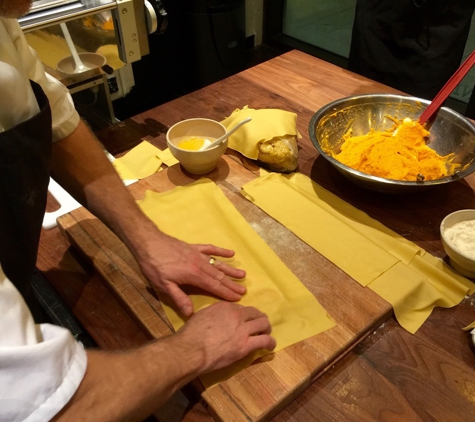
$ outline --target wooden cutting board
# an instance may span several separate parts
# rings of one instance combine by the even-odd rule
[[[257,169],[247,170],[234,155],[225,155],[213,172],[206,176],[215,182],[238,210],[284,262],[315,296],[336,322],[337,326],[325,332],[287,348],[260,361],[228,380],[201,393],[210,413],[219,421],[264,421],[270,419],[311,384],[313,380],[338,360],[374,328],[378,326],[392,314],[391,306],[370,290],[362,287],[338,268],[254,205],[241,196],[240,189],[243,184],[254,179],[258,174]],[[171,333],[172,329],[157,298],[142,276],[135,261],[124,245],[98,220],[82,207],[58,219],[58,225],[73,245],[81,251],[93,264],[107,285],[150,338],[160,338]],[[181,166],[177,165],[130,186],[130,191],[136,199],[141,199],[146,189],[161,192],[190,183],[197,179],[182,173]],[[196,381],[195,387],[200,390],[200,384]]]

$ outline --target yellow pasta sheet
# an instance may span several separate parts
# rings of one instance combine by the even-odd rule
[[[156,173],[161,167],[162,161],[159,157],[162,151],[148,142],[147,141],[143,141],[122,157],[117,159],[112,163],[122,180],[138,179],[142,179]]]
[[[170,150],[168,149],[170,148],[167,148],[162,151],[161,151],[157,154],[160,159],[163,163],[169,167],[170,167],[178,163],[178,160],[172,155]]]
[[[234,250],[236,253],[230,264],[246,270],[247,276],[242,282],[247,288],[247,294],[238,302],[243,305],[256,307],[269,316],[272,326],[272,333],[277,343],[276,351],[315,335],[336,325],[317,300],[251,227],[226,197],[219,187],[208,179],[201,179],[191,185],[176,188],[171,191],[159,194],[148,190],[143,200],[138,203],[143,211],[166,233],[190,243],[210,243]],[[252,360],[263,354],[257,354],[248,359],[222,371],[202,377],[203,383],[207,388],[218,382],[227,378],[250,364]],[[219,299],[204,294],[190,293],[196,311],[208,306]],[[175,330],[179,329],[186,321],[164,302],[164,309]]]
[[[257,159],[259,154],[259,144],[279,136],[292,135],[300,137],[296,124],[297,114],[279,109],[251,109],[246,106],[242,109],[237,109],[228,117],[221,122],[225,127],[229,130],[243,120],[251,116],[252,120],[240,128],[228,138],[228,147],[240,152],[247,157],[253,159]]]
[[[397,319],[404,328],[413,333],[423,324],[435,306],[450,307],[456,305],[464,298],[465,294],[474,292],[474,284],[452,271],[448,266],[413,243],[407,240],[315,183],[307,177],[299,173],[286,176],[280,174],[270,173],[243,186],[242,191],[243,195],[285,226],[344,271],[363,286],[367,286],[389,302],[393,307]]]

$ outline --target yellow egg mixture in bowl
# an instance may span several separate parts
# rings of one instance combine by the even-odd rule
[[[214,120],[203,118],[193,118],[178,122],[171,127],[166,133],[167,144],[172,154],[180,163],[185,170],[190,173],[199,175],[206,174],[213,171],[221,157],[225,152],[227,148],[228,142],[227,138],[217,146],[214,146],[209,149],[201,149],[226,134],[227,131],[224,125]]]
[[[475,171],[475,127],[467,118],[448,108],[440,109],[435,119],[423,127],[417,121],[418,117],[431,102],[417,98],[392,94],[367,94],[339,99],[321,108],[312,118],[309,125],[309,134],[312,142],[322,156],[347,178],[365,188],[387,193],[403,193],[416,192],[425,187],[447,183],[463,178]]]

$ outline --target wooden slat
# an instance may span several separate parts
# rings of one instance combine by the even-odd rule
[[[332,371],[324,375],[312,385],[311,389],[296,400],[275,418],[275,422],[295,422],[299,421],[314,422],[352,421],[356,422],[363,421],[402,421],[413,422],[422,420],[411,407],[407,400],[395,386],[389,382],[369,365],[366,361],[351,353],[338,364],[338,370]]]
[[[52,285],[59,293],[64,301],[79,319],[81,323],[101,349],[113,349],[132,348],[142,345],[147,339],[144,331],[139,329],[130,319],[123,306],[111,296],[103,281],[94,271],[90,265],[85,265],[84,261],[78,259],[77,248],[71,248],[67,240],[57,229],[42,231],[37,267],[47,278]]]
[[[428,341],[424,336],[415,338],[392,321],[379,331],[372,346],[359,350],[365,353],[365,360],[390,382],[401,390],[410,404],[424,420],[463,421],[475,420],[475,408],[474,404],[475,394],[475,372],[474,368],[475,360],[473,353],[470,365],[454,361],[453,356],[439,347],[437,342]],[[441,331],[441,340],[444,335]]]
[[[124,245],[116,238],[114,234],[105,228],[101,222],[95,218],[83,208],[74,211],[74,219],[70,214],[62,217],[59,226],[73,245],[85,253],[86,257],[91,260],[94,267],[108,283],[119,300],[129,312],[143,328],[150,338],[160,338],[172,333],[172,329],[167,320],[162,309],[157,300],[148,301],[144,296],[150,294],[147,290],[148,286],[141,274],[136,263]],[[153,314],[154,318],[148,316]]]

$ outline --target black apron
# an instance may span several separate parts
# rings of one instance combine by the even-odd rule
[[[471,20],[475,7],[475,0],[357,0],[348,69],[415,96],[431,100],[460,65],[469,31]]]
[[[41,319],[42,312],[31,285],[32,276],[35,269],[42,223],[46,207],[47,191],[49,180],[49,163],[52,146],[52,125],[51,112],[48,100],[42,89],[38,84],[31,82],[40,110],[37,115],[7,131],[0,133],[0,262],[4,272],[8,278],[22,294],[36,321]]]

